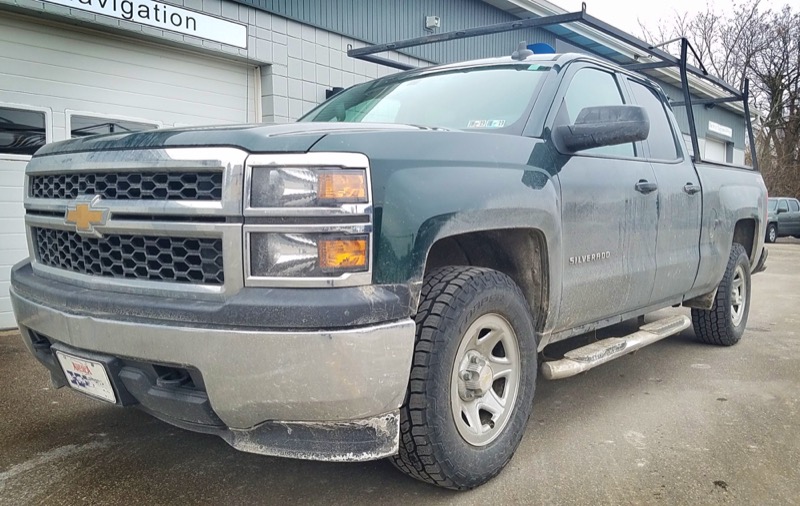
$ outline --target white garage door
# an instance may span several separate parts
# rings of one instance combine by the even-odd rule
[[[706,139],[705,144],[705,150],[704,159],[709,161],[725,163],[726,161],[726,147],[725,143],[710,139]]]
[[[45,113],[47,142],[67,139],[74,135],[106,132],[112,129],[145,128],[257,121],[256,73],[254,68],[242,64],[93,31],[82,31],[0,12],[0,112],[19,117],[19,111],[36,111]],[[27,255],[24,237],[22,198],[23,170],[27,157],[12,153],[8,117],[5,122],[0,114],[0,329],[15,326],[8,296],[10,266]]]

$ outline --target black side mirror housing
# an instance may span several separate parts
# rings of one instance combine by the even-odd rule
[[[778,208],[776,212],[778,214],[780,214],[788,212],[788,209]]]
[[[605,146],[616,145],[645,140],[649,136],[650,124],[647,112],[643,107],[632,105],[614,105],[589,107],[582,109],[573,125],[564,125],[554,128],[554,134],[557,143],[571,152],[575,152]]]

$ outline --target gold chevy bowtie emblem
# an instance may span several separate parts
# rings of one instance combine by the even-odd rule
[[[77,232],[98,235],[101,235],[95,231],[94,227],[106,224],[108,210],[95,208],[93,206],[100,197],[96,197],[88,202],[79,202],[69,207],[66,212],[65,223],[74,225]]]

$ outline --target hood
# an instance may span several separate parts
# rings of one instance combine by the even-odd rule
[[[306,152],[317,142],[330,133],[369,132],[393,130],[408,131],[428,130],[428,128],[405,125],[369,123],[325,123],[303,122],[304,123],[235,125],[163,129],[132,133],[100,135],[52,143],[41,148],[34,156],[43,156],[62,153],[94,151],[189,147],[236,147],[253,153],[282,152]]]

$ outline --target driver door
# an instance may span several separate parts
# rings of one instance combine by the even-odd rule
[[[638,157],[642,152],[641,142],[601,147],[563,156],[563,165],[557,175],[561,190],[562,255],[562,293],[557,330],[564,330],[612,317],[647,305],[651,299],[656,271],[657,192],[636,183],[655,183],[655,173],[649,161]],[[569,70],[556,97],[553,127],[573,123],[582,109],[589,106],[622,105],[627,101],[617,76],[611,71],[585,64]]]

